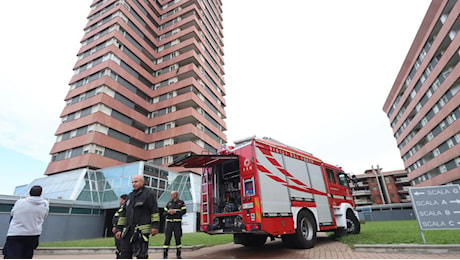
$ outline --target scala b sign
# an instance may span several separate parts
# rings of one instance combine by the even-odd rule
[[[441,186],[436,186],[416,188],[410,188],[410,193],[412,201],[414,213],[415,213],[421,230],[452,229],[460,229],[460,185],[445,185]]]

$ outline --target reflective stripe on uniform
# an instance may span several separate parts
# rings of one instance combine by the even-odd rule
[[[126,224],[126,217],[120,217],[118,220],[117,225],[121,226],[125,226]]]
[[[183,220],[181,219],[166,219],[166,221],[171,222],[180,222]]]
[[[139,225],[135,227],[135,230],[140,230],[142,234],[150,234],[151,230],[151,225],[149,224],[145,224],[143,225]]]
[[[151,221],[154,222],[158,222],[160,221],[160,217],[159,213],[155,213],[151,214]]]

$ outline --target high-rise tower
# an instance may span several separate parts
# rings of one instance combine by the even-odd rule
[[[94,0],[91,7],[74,70],[74,75],[70,81],[70,89],[65,99],[66,105],[61,114],[62,121],[55,134],[57,139],[51,150],[52,159],[44,174],[53,174],[79,168],[99,169],[141,160],[160,165],[167,165],[176,158],[188,153],[215,153],[226,140],[224,86],[222,17],[221,0]]]
[[[416,186],[431,186],[460,183],[460,64],[460,0],[433,0],[391,90],[383,108],[389,119],[411,185]]]

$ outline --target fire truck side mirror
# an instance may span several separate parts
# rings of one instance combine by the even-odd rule
[[[358,180],[356,176],[357,175],[352,175],[351,178],[352,176],[352,181],[355,187],[359,186],[356,184],[358,184]]]

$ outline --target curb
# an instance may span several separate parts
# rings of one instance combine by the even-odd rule
[[[116,250],[115,247],[56,247],[38,247],[34,252],[34,254],[39,255],[63,255],[96,254],[114,254]],[[196,245],[194,246],[183,246],[181,251],[192,251],[197,250],[204,247],[204,245]],[[156,253],[163,252],[163,247],[154,246],[156,247],[149,247],[149,253]],[[175,247],[171,247],[170,250],[175,252],[176,248]]]
[[[373,245],[367,244],[355,244],[353,249],[357,252],[363,252],[386,253],[400,253],[423,254],[460,254],[460,245],[456,244],[409,244],[377,244]]]

